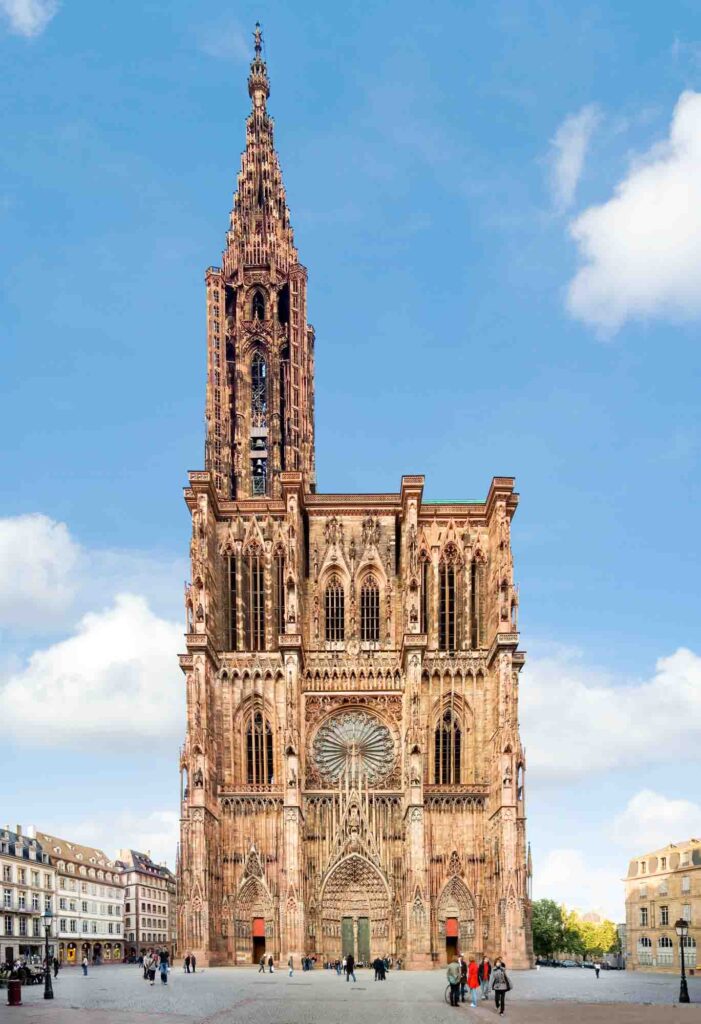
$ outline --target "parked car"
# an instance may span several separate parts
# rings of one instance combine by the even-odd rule
[[[566,959],[561,961],[561,966],[569,968],[576,967],[581,967],[581,964],[575,960],[571,959]]]

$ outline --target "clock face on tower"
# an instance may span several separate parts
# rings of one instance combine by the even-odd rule
[[[344,711],[329,719],[319,728],[313,743],[313,754],[319,774],[327,782],[336,783],[348,770],[354,778],[359,774],[362,781],[375,785],[391,774],[395,761],[395,745],[389,728],[377,718],[366,711]]]

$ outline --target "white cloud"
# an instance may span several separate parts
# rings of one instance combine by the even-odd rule
[[[145,741],[171,743],[182,733],[184,701],[176,655],[182,644],[182,627],[155,615],[141,596],[122,594],[109,609],[83,616],[73,636],[33,653],[22,670],[12,674],[0,688],[0,704],[3,710],[3,725],[17,743],[31,746],[94,745],[106,742],[132,744]]]
[[[576,909],[581,912],[595,911],[616,922],[624,920],[624,898],[623,887],[620,881],[620,865],[616,863],[604,866],[596,862],[594,858],[575,848],[556,848],[550,850],[541,857],[534,857],[533,899],[552,899],[556,902],[565,904],[568,909]]]
[[[562,212],[572,205],[583,168],[586,154],[593,133],[600,120],[600,113],[596,105],[590,104],[565,118],[558,128],[551,142],[550,180],[554,203],[557,209]]]
[[[30,38],[40,35],[57,12],[59,7],[58,0],[0,0],[0,10],[5,16],[13,33]]]
[[[612,769],[673,760],[681,747],[685,748],[687,761],[699,760],[701,756],[701,658],[689,649],[680,648],[670,656],[657,660],[655,674],[648,680],[635,682],[616,680],[601,671],[584,665],[574,652],[561,652],[549,657],[535,658],[526,663],[521,691],[522,731],[528,754],[529,775],[531,779],[563,782]]]
[[[640,791],[631,798],[623,811],[614,818],[610,829],[611,837],[616,843],[627,849],[630,856],[659,848],[675,841],[701,836],[701,805],[685,799],[671,799],[652,790],[646,789]]]
[[[56,522],[43,515],[35,514],[0,519],[0,626],[20,628],[62,619],[74,598],[76,590],[75,574],[80,554],[79,546],[73,541],[65,524]]]
[[[165,862],[170,869],[174,871],[176,846],[179,840],[179,818],[176,810],[156,810],[144,815],[130,811],[118,812],[107,817],[99,816],[67,827],[63,824],[56,833],[42,825],[41,830],[102,849],[111,857],[117,858],[120,849],[133,849],[143,853],[150,853],[151,858],[158,863]],[[119,843],[119,847],[114,846],[115,841]]]
[[[697,318],[701,313],[701,94],[689,90],[680,95],[673,115],[668,138],[633,163],[625,177],[615,187],[613,196],[604,204],[588,208],[570,223],[570,232],[577,245],[582,265],[568,287],[567,304],[571,314],[609,334],[616,331],[629,319],[665,316],[681,319]]]

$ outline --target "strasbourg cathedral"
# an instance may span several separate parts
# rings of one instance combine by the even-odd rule
[[[484,502],[423,501],[423,476],[403,476],[399,493],[320,494],[315,483],[314,396],[314,332],[307,320],[307,271],[299,261],[268,110],[269,83],[258,27],[248,83],[252,103],[222,264],[206,271],[207,330],[206,469],[190,473],[185,499],[192,516],[191,583],[186,586],[187,650],[179,659],[186,680],[187,730],[181,757],[178,943],[205,964],[245,964],[266,957],[316,956],[321,963],[352,952],[359,962],[390,955],[411,969],[443,965],[451,953],[503,955],[510,967],[531,967],[530,862],[525,839],[524,758],[518,727],[519,633],[509,530],[518,500],[512,477],[494,477]]]

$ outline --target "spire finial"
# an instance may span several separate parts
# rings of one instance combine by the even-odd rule
[[[256,21],[254,35],[254,55],[251,65],[248,83],[249,93],[253,100],[256,108],[263,108],[270,91],[266,65],[262,57],[262,32],[260,23]]]

